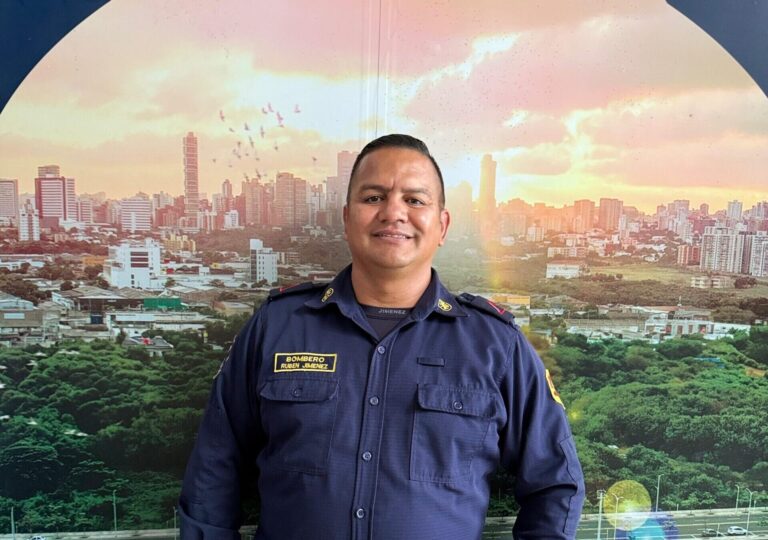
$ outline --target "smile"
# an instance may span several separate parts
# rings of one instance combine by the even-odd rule
[[[405,234],[399,233],[375,233],[374,236],[377,237],[381,238],[404,239],[410,239],[411,237]]]

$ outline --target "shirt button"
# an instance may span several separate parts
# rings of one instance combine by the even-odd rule
[[[371,396],[369,400],[370,405],[375,406],[377,406],[379,403],[379,398],[376,396]]]
[[[380,346],[377,348],[377,352],[382,355],[386,352],[386,348],[384,346]]]
[[[365,510],[362,508],[358,508],[355,512],[355,517],[359,519],[363,519],[365,516]]]
[[[369,451],[367,451],[362,454],[362,459],[367,462],[371,460],[372,458],[372,453]]]
[[[458,400],[453,402],[453,408],[458,411],[463,409],[463,405],[462,401]]]
[[[293,389],[292,394],[295,397],[300,397],[302,394],[302,388],[298,387]]]

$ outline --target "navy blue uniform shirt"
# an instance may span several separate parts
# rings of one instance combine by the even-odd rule
[[[328,286],[291,289],[268,300],[239,334],[216,379],[185,476],[180,502],[183,540],[239,539],[241,481],[258,470],[258,487],[262,506],[256,538],[263,540],[480,540],[489,499],[489,479],[500,464],[516,476],[515,495],[521,507],[514,529],[515,539],[573,539],[584,498],[583,477],[564,410],[548,383],[542,363],[519,329],[484,299],[451,295],[435,275],[412,312],[380,340],[355,299],[348,266]]]

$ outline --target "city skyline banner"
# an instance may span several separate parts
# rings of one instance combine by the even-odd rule
[[[616,2],[553,0],[547,3],[382,0],[275,3],[243,0],[146,2],[74,2],[83,17],[41,17],[42,41],[57,42],[28,73],[0,112],[0,404],[0,534],[159,529],[158,538],[174,538],[179,485],[211,383],[237,330],[265,298],[269,287],[328,278],[349,262],[337,215],[353,154],[372,138],[392,131],[412,134],[426,141],[442,169],[454,222],[434,265],[451,291],[483,294],[513,313],[546,365],[571,422],[587,484],[587,502],[577,538],[681,538],[768,531],[768,202],[768,109],[765,43],[751,41],[768,23],[768,4],[730,5],[726,14],[716,1]],[[491,481],[491,500],[484,538],[511,534],[514,480],[500,470]],[[20,54],[0,61],[15,73],[33,40],[9,33],[2,46]],[[245,503],[245,524],[258,524],[258,501],[250,496]],[[3,215],[8,192],[15,198],[16,214]]]
[[[499,18],[493,5],[472,8],[450,4],[432,19],[428,8],[407,8],[399,2],[383,3],[381,17],[373,3],[343,3],[329,12],[297,4],[292,10],[228,1],[221,10],[204,16],[202,3],[175,10],[172,3],[158,9],[111,1],[73,30],[39,62],[11,98],[0,117],[0,175],[19,180],[19,193],[32,192],[37,167],[55,163],[83,194],[103,191],[117,199],[143,192],[183,193],[180,141],[191,130],[200,140],[200,191],[211,195],[225,179],[238,183],[247,178],[275,178],[277,171],[289,171],[317,185],[334,175],[337,152],[357,150],[374,135],[392,131],[411,132],[427,140],[444,169],[448,187],[469,181],[477,197],[481,157],[490,153],[498,163],[497,201],[518,198],[560,206],[581,199],[618,198],[649,213],[668,200],[687,199],[723,210],[728,200],[739,199],[749,207],[762,199],[768,103],[756,83],[722,47],[677,10],[661,2],[641,6],[521,7]],[[112,27],[121,27],[123,40],[110,39]],[[300,31],[302,40],[291,39],[282,32]]]

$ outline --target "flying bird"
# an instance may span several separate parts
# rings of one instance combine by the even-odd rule
[[[228,128],[230,132],[235,133],[235,130],[231,127]]]
[[[270,102],[268,102],[267,107],[268,111],[270,112],[274,112],[274,111]]]
[[[278,145],[276,143],[273,147],[275,151],[278,151],[279,149]]]
[[[264,138],[265,134],[265,131],[262,125],[260,128],[260,134],[261,138]]]
[[[244,125],[244,130],[246,131],[250,131],[250,129],[247,122],[245,122]]]
[[[220,118],[222,122],[225,121],[225,116],[222,110],[220,110],[219,113]]]
[[[294,108],[294,113],[301,113],[301,110],[298,104],[296,104]]]
[[[268,112],[266,108],[262,107],[261,110],[264,115],[268,114]]]

